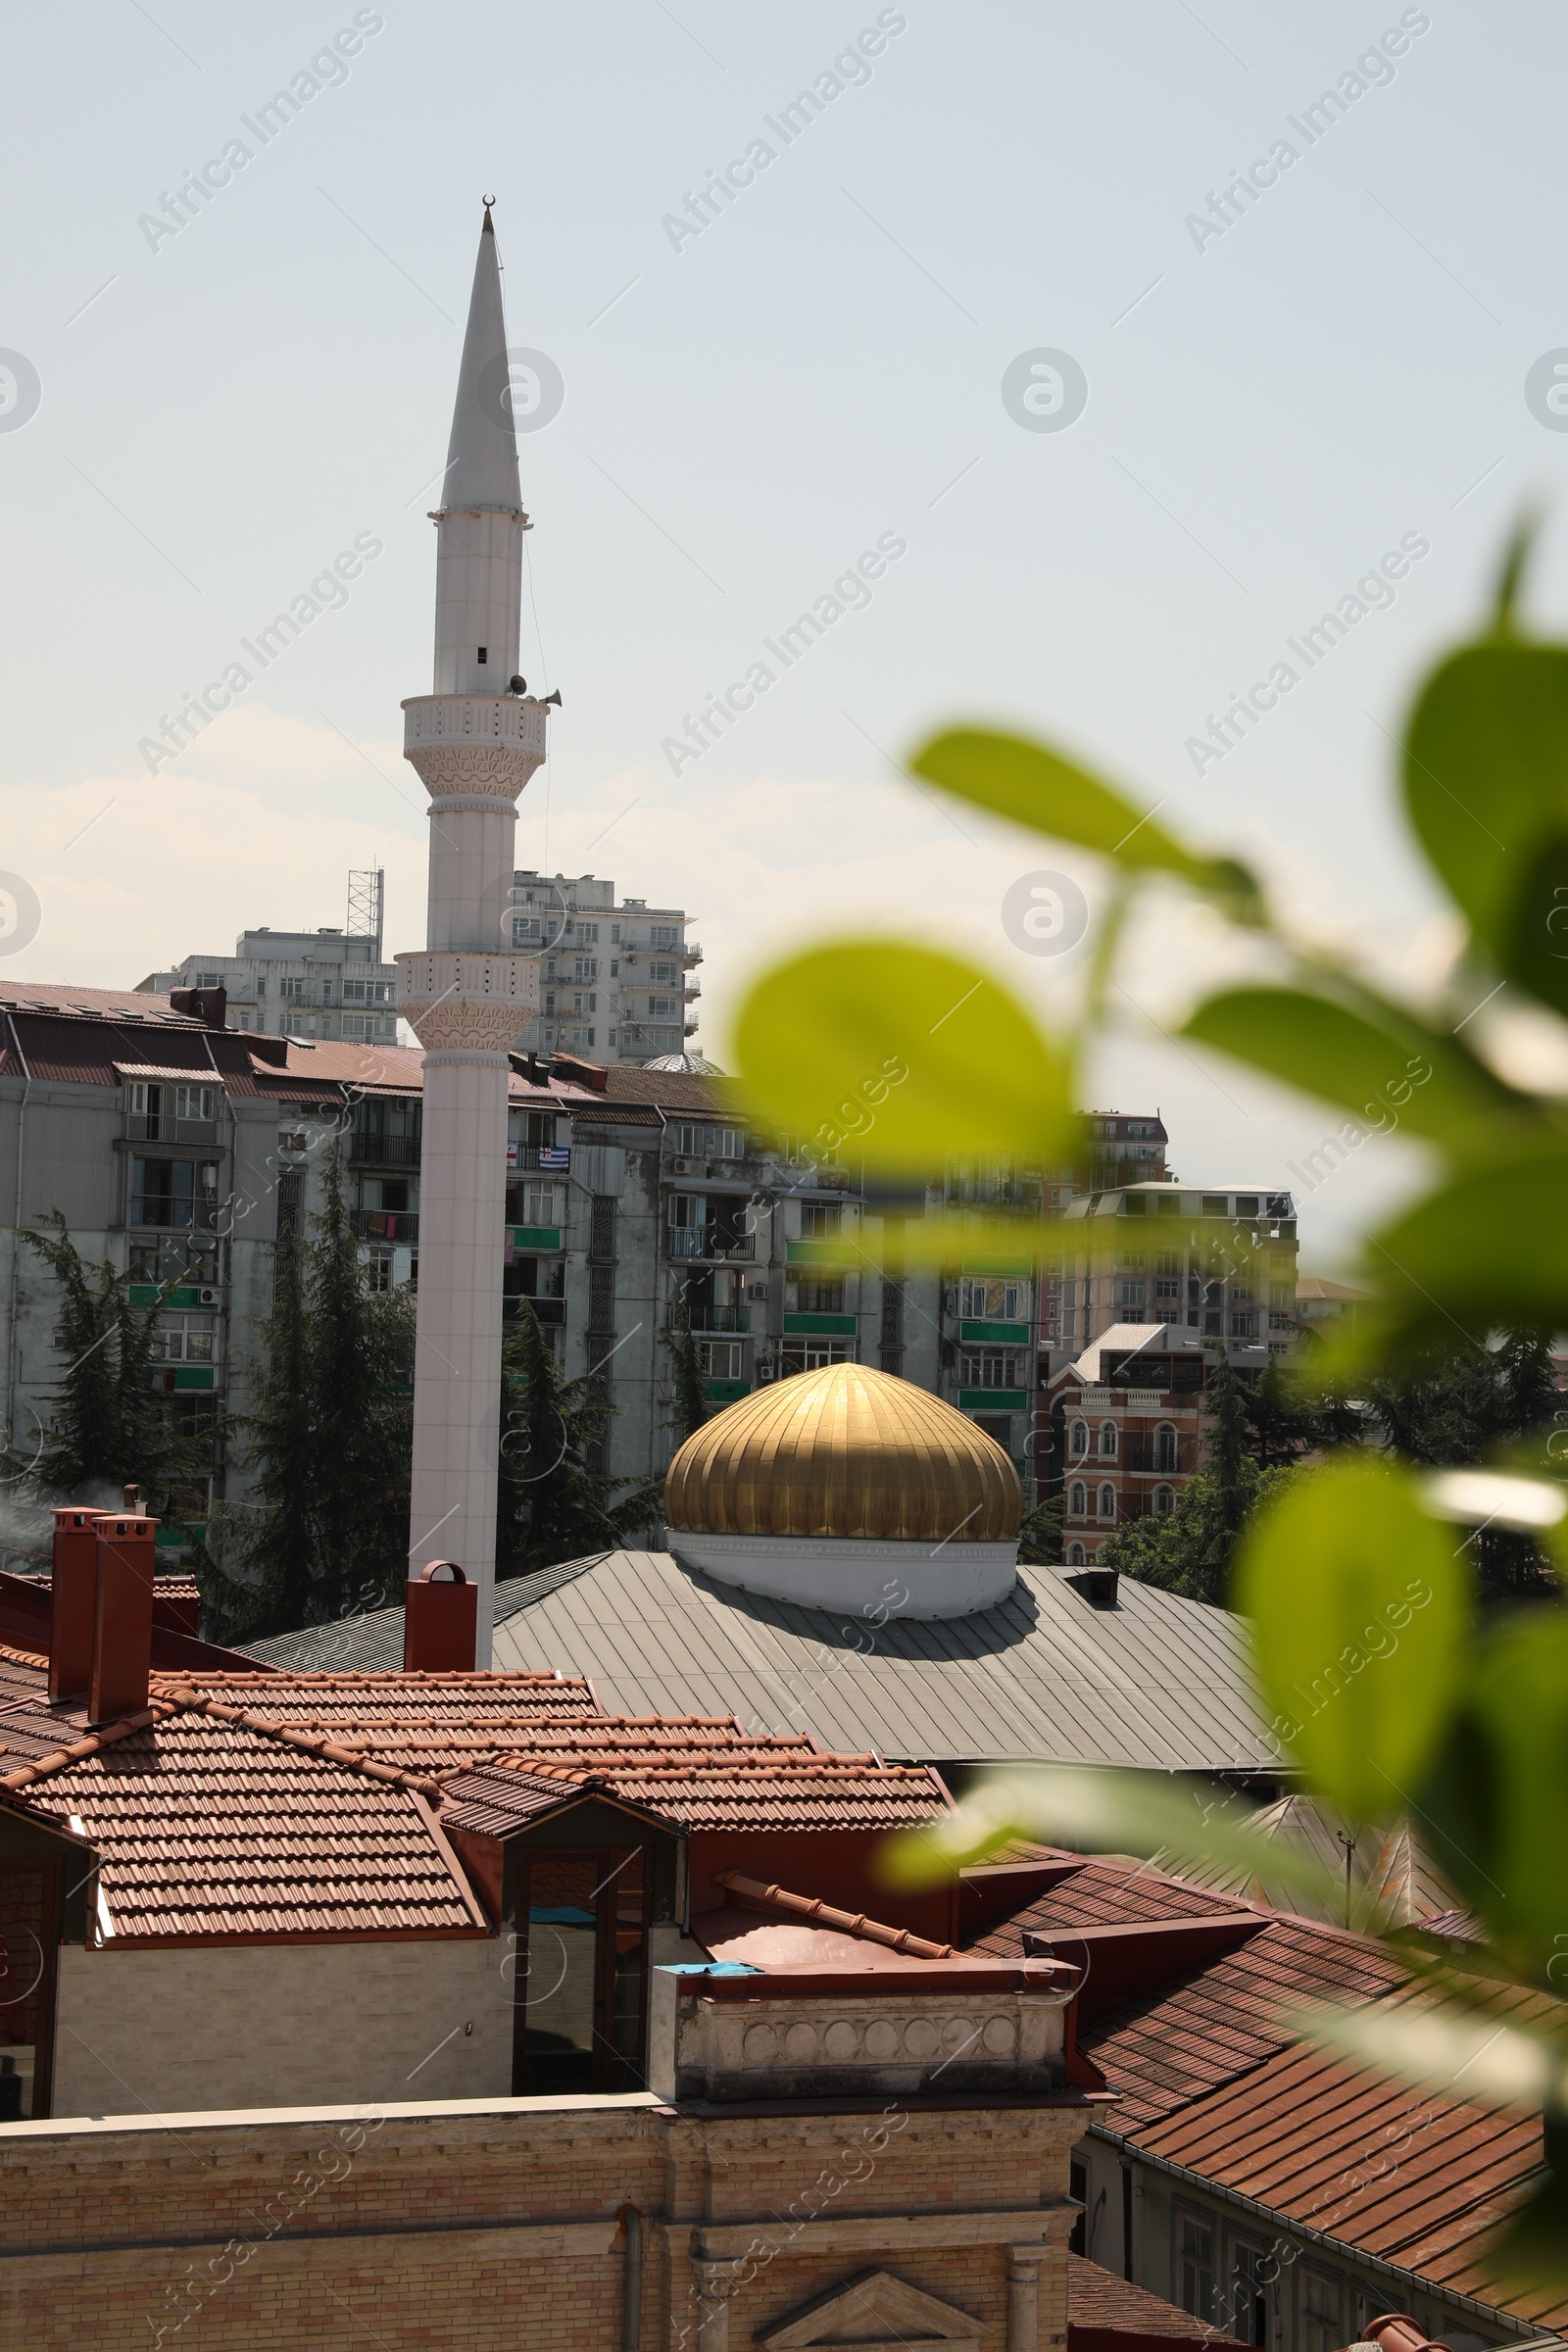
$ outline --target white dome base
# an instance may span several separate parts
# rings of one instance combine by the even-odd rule
[[[804,1606],[849,1612],[875,1626],[896,1617],[929,1620],[962,1617],[987,1608],[1005,1597],[1014,1586],[1018,1538],[932,1543],[925,1540],[722,1535],[667,1529],[667,1543],[679,1561],[722,1583]]]

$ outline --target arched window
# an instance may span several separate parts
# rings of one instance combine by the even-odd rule
[[[1069,1436],[1069,1451],[1072,1458],[1082,1460],[1089,1452],[1089,1432],[1087,1424],[1081,1420],[1075,1420],[1071,1425]]]
[[[1103,1520],[1114,1520],[1116,1513],[1116,1495],[1114,1487],[1108,1482],[1101,1486],[1099,1493],[1099,1515]]]
[[[1102,1459],[1113,1460],[1117,1457],[1118,1444],[1116,1423],[1108,1420],[1102,1424],[1100,1434],[1100,1454]]]
[[[1075,1518],[1085,1517],[1087,1510],[1087,1495],[1085,1486],[1080,1482],[1074,1482],[1068,1490],[1068,1515]]]
[[[1178,1467],[1178,1444],[1177,1433],[1173,1425],[1163,1422],[1156,1429],[1154,1436],[1154,1459],[1153,1466],[1156,1472],[1173,1473]]]
[[[1175,1493],[1171,1487],[1163,1485],[1155,1489],[1153,1496],[1153,1508],[1155,1515],[1163,1518],[1171,1515],[1175,1504]]]
[[[1067,1566],[1072,1567],[1083,1567],[1086,1563],[1085,1546],[1080,1543],[1072,1543],[1067,1548]]]

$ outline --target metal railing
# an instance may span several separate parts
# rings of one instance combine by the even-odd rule
[[[349,1145],[349,1161],[351,1166],[416,1168],[420,1164],[421,1137],[403,1134],[389,1134],[373,1129],[356,1128],[351,1135]]]
[[[175,1117],[168,1113],[129,1114],[127,1125],[130,1140],[175,1142],[216,1146],[219,1140],[218,1121]]]
[[[755,1254],[755,1238],[750,1235],[738,1236],[722,1228],[710,1226],[666,1228],[666,1256],[674,1260],[705,1260],[729,1263],[752,1261]]]
[[[394,1211],[356,1208],[349,1211],[352,1229],[358,1238],[387,1244],[413,1244],[418,1239],[419,1212],[403,1210]]]

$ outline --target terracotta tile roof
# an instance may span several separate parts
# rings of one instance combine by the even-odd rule
[[[257,1721],[325,1736],[344,1753],[371,1758],[439,1780],[495,1758],[539,1725],[599,1716],[598,1704],[588,1682],[533,1672],[477,1672],[469,1674],[336,1673],[327,1671],[295,1675],[271,1672],[154,1676],[155,1691],[179,1686],[243,1708]]]
[[[885,1766],[872,1755],[836,1755],[822,1751],[808,1736],[753,1737],[733,1718],[606,1718],[535,1727],[501,1762],[539,1780],[580,1781],[599,1774],[615,1792],[701,1830],[855,1830],[892,1828],[929,1819],[949,1801],[940,1779],[925,1766]]]
[[[969,1948],[1005,1957],[1021,1956],[1025,1932],[1140,1923],[1152,1920],[1209,1916],[1233,1906],[1230,1898],[1144,1864],[1118,1858],[1085,1857],[1056,1848],[1021,1845],[998,1859],[1059,1861],[1066,1875],[971,1939]],[[1233,1907],[1242,1912],[1250,1907],[1237,1898]]]
[[[1283,2049],[1239,2080],[1133,2135],[1139,2148],[1200,2174],[1346,2245],[1493,2307],[1552,2327],[1568,2319],[1568,2297],[1526,2293],[1500,2276],[1486,2247],[1544,2161],[1542,2119],[1387,2082],[1309,2044]],[[1399,2002],[1428,1996],[1405,1986],[1392,1996]],[[1114,2110],[1112,2128],[1125,2128],[1122,2114]]]
[[[1227,2352],[1239,2340],[1214,2329],[1212,2324],[1200,2319],[1074,2252],[1067,2256],[1068,2352],[1082,2352],[1085,2337],[1110,2333],[1187,2339]]]
[[[516,1769],[483,1767],[460,1774],[443,1784],[439,1819],[443,1830],[463,1832],[495,1838],[505,1838],[535,1820],[585,1795],[608,1795],[618,1803],[627,1804],[596,1774],[579,1783],[532,1777]],[[676,1826],[671,1817],[638,1805],[630,1810],[672,1828]]]
[[[434,1787],[387,1763],[357,1757],[317,1734],[267,1724],[243,1710],[170,1685],[140,1713],[89,1731],[80,1708],[48,1708],[44,1676],[10,1654],[0,1671],[0,1790],[68,1824],[74,1818],[100,1859],[100,1884],[114,1939],[233,1940],[332,1935],[429,1936],[483,1932],[483,1913],[450,1862],[426,1801]]]

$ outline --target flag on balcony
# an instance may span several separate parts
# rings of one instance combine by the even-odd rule
[[[565,1173],[569,1171],[570,1159],[569,1148],[561,1146],[540,1146],[539,1151],[539,1167],[541,1172],[555,1172]]]

